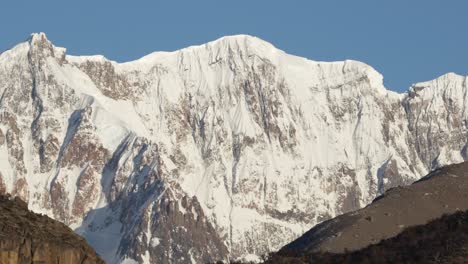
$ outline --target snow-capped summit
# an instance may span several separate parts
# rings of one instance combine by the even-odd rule
[[[439,92],[446,92],[448,86],[454,87],[456,90],[458,86],[466,87],[466,76],[459,75],[455,73],[451,72],[443,75],[433,80],[417,83],[412,85],[409,90],[411,92],[417,93],[421,91],[426,88],[430,88],[432,91],[423,91],[428,93]],[[464,97],[459,97],[462,98]]]
[[[385,90],[381,75],[370,66],[357,61],[319,62],[287,54],[261,39],[244,35],[225,37],[206,44],[171,52],[155,52],[133,62],[118,63],[101,56],[71,56],[62,48],[56,47],[42,34],[33,34],[32,38],[0,55],[0,190],[22,196],[36,212],[42,212],[69,225],[85,237],[108,262],[117,263],[127,260],[149,263],[212,262],[223,259],[251,259],[281,247],[317,223],[339,214],[364,206],[388,188],[414,181],[435,167],[467,159],[467,85],[465,76],[447,75],[433,81],[414,85],[405,95]]]
[[[207,48],[209,47],[221,50],[236,49],[242,50],[253,49],[262,50],[262,49],[266,52],[276,52],[279,50],[272,45],[272,44],[254,36],[242,34],[234,35],[224,36],[217,39],[201,45],[193,46],[188,47],[181,50],[188,50],[200,48]]]
[[[43,42],[50,42],[47,37],[45,33],[44,32],[40,32],[38,33],[32,33],[28,39],[30,43]]]
[[[27,42],[28,42],[31,48],[32,49],[36,48],[37,49],[50,49],[48,50],[55,48],[51,41],[47,38],[46,34],[42,32],[38,33],[34,33],[29,37]],[[62,49],[64,48],[60,48],[58,49]]]

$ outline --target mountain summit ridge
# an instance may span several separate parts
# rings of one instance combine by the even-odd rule
[[[110,62],[116,65],[126,65],[149,61],[156,64],[158,63],[157,58],[163,56],[173,56],[178,53],[206,49],[208,46],[213,47],[217,47],[218,49],[236,47],[249,47],[257,47],[262,46],[272,54],[280,54],[292,57],[309,62],[316,63],[354,63],[359,66],[368,67],[374,72],[383,77],[377,70],[367,63],[361,61],[350,59],[339,61],[318,61],[300,56],[290,54],[285,51],[278,48],[269,42],[256,36],[245,34],[235,34],[233,35],[226,35],[205,43],[197,45],[193,45],[173,51],[154,51],[137,59],[126,61],[118,62],[100,54],[80,55],[73,55],[67,54],[67,58],[78,60],[87,60],[92,61],[94,60]],[[44,42],[51,45],[55,48],[66,51],[66,48],[55,46],[52,41],[48,39],[46,33],[42,32],[38,32],[36,33],[32,33],[26,42]],[[401,95],[408,93],[411,87],[442,79],[447,76],[457,78],[466,76],[453,72],[447,72],[431,80],[416,82],[406,91],[399,93]],[[4,51],[8,51],[15,48],[15,46]],[[156,60],[151,59],[156,57]],[[386,89],[389,91],[394,92],[394,91]]]
[[[424,90],[414,86],[413,92],[399,94],[385,89],[381,74],[366,64],[354,61],[334,62],[316,62],[284,53],[268,44],[245,46],[248,41],[264,43],[251,37],[229,37],[206,44],[169,53],[154,53],[133,62],[116,63],[99,56],[69,56],[64,49],[50,45],[45,35],[35,34],[34,41],[22,43],[0,55],[0,190],[22,197],[33,211],[44,213],[67,224],[85,237],[108,262],[117,263],[129,258],[144,263],[156,262],[174,263],[178,261],[211,262],[222,259],[253,259],[267,252],[276,250],[314,225],[339,214],[365,206],[388,188],[412,182],[434,168],[465,160],[467,156],[467,92],[466,77],[450,75],[424,85]],[[113,241],[104,246],[102,240]]]

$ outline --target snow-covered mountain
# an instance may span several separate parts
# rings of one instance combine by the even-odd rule
[[[67,224],[85,237],[109,263],[172,263],[203,262],[225,259],[254,259],[293,240],[317,223],[367,204],[380,193],[393,186],[412,182],[437,166],[468,160],[468,96],[467,77],[450,73],[428,82],[416,84],[403,95],[384,89],[381,75],[368,65],[357,61],[317,62],[290,55],[257,38],[243,35],[226,37],[209,43],[172,52],[156,52],[132,62],[117,63],[100,56],[71,56],[62,48],[55,47],[41,32],[0,55],[0,190],[22,196],[34,211],[44,213]]]

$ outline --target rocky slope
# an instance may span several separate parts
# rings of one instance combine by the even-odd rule
[[[368,65],[356,61],[317,62],[286,54],[265,41],[249,36],[233,36],[173,52],[156,52],[133,62],[117,63],[100,56],[69,56],[65,49],[56,47],[42,34],[33,34],[31,38],[0,55],[0,189],[25,199],[33,210],[44,213],[68,225],[84,236],[108,262],[134,261],[145,263],[205,262],[221,259],[252,259],[266,252],[277,250],[316,224],[339,214],[360,208],[391,187],[412,182],[433,169],[444,165],[468,159],[467,104],[467,77],[448,74],[431,81],[414,85],[404,95],[385,90],[381,75]]]
[[[458,264],[467,263],[468,259],[468,211],[460,211],[450,215],[445,215],[426,224],[411,227],[406,229],[396,236],[356,251],[344,253],[294,252],[272,255],[264,264],[285,264],[289,263],[293,264],[308,263],[333,264],[386,263],[404,263],[413,264],[417,263],[426,264],[432,263],[445,264]]]
[[[82,264],[89,264],[104,263],[84,238],[77,235],[69,228],[65,225],[46,216],[33,213],[29,211],[25,202],[16,197],[14,199],[8,196],[0,195],[0,263],[59,263]]]
[[[323,252],[342,253],[346,251],[355,251],[389,238],[396,236],[406,228],[411,226],[422,225],[445,214],[452,214],[458,211],[468,211],[468,161],[464,163],[443,167],[433,172],[410,186],[398,187],[389,190],[365,208],[345,214],[324,222],[316,226],[299,238],[283,248],[280,252],[294,251],[306,253]]]

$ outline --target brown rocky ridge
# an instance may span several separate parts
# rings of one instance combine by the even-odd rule
[[[387,239],[357,251],[344,253],[325,253],[319,252],[303,254],[296,252],[289,252],[270,256],[266,263],[284,264],[291,263],[297,264],[304,263],[336,264],[379,263],[422,263],[426,264],[433,263],[448,263],[452,264],[468,262],[468,211],[454,213],[450,215],[445,215],[426,224],[408,228],[395,237]]]
[[[34,213],[28,210],[26,203],[19,198],[5,195],[0,195],[0,263],[4,264],[9,263],[18,263],[22,264],[31,263],[40,263],[57,264],[61,263],[72,264],[76,263],[85,264],[104,263],[91,246],[82,238],[65,225],[46,216]]]

